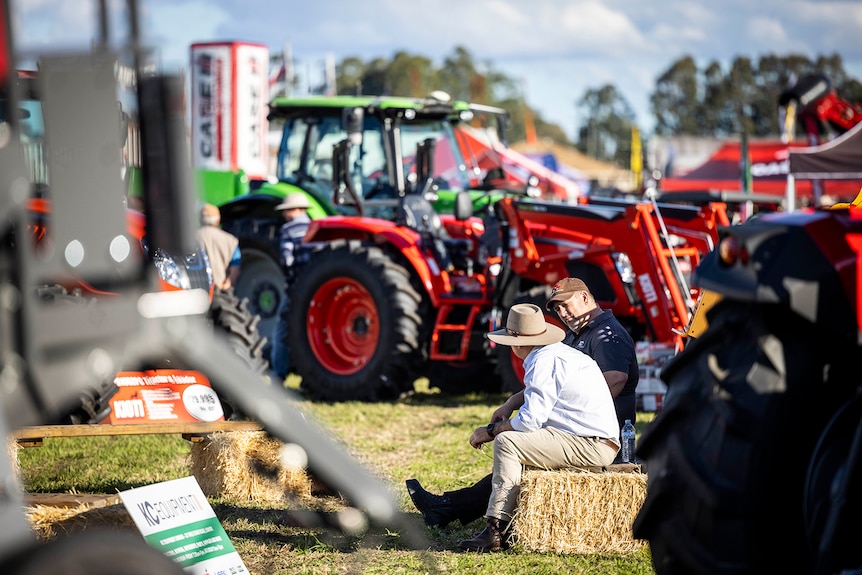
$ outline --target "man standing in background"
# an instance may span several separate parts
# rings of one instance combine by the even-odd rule
[[[220,210],[214,205],[205,203],[200,212],[200,227],[197,231],[197,239],[202,244],[210,262],[215,287],[224,291],[234,286],[240,274],[241,256],[238,238],[220,228]]]

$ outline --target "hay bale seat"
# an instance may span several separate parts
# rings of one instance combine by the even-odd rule
[[[632,524],[645,498],[647,476],[638,465],[620,464],[601,468],[575,468],[551,471],[529,469],[523,474],[518,505],[512,524],[512,538],[514,543],[529,551],[580,554],[611,553],[618,554],[630,553],[647,546],[647,541],[633,539]]]
[[[268,501],[274,503],[281,503],[292,497],[306,498],[311,496],[312,482],[304,469],[287,468],[281,464],[280,453],[284,443],[262,431],[232,431],[211,433],[204,441],[192,444],[190,457],[191,471],[206,497],[243,501]]]

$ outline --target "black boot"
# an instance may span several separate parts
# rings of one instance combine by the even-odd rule
[[[486,528],[469,539],[459,542],[459,548],[464,551],[491,552],[504,550],[508,548],[507,537],[508,522],[504,522],[496,518],[488,517]]]
[[[458,514],[449,497],[445,496],[437,495],[427,492],[416,479],[407,479],[406,486],[409,494],[416,508],[422,513],[424,521],[428,526],[437,526],[444,527],[457,518]]]

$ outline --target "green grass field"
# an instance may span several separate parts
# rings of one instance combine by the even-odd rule
[[[404,488],[405,478],[418,477],[429,490],[440,491],[466,485],[486,475],[491,465],[490,450],[473,450],[466,441],[474,428],[483,424],[506,396],[493,394],[448,397],[422,390],[407,398],[393,403],[320,403],[298,400],[299,406],[331,431],[333,439],[394,490],[404,512],[410,514],[425,545],[417,550],[407,543],[416,539],[384,527],[374,527],[363,537],[347,536],[324,528],[295,528],[290,509],[264,502],[211,501],[217,514],[252,575],[361,573],[368,574],[426,573],[523,574],[654,574],[648,549],[626,556],[580,556],[534,553],[516,549],[500,554],[465,554],[457,551],[457,542],[481,528],[481,520],[463,528],[458,522],[444,529],[424,527]],[[19,450],[22,481],[27,492],[110,493],[189,475],[189,444],[177,436],[158,436],[46,439],[43,447]],[[321,497],[310,509],[328,512],[345,505],[338,497]],[[638,431],[642,430],[653,414],[638,414]]]

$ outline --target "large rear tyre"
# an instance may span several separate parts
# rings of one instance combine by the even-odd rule
[[[812,557],[808,550],[803,514],[803,485],[816,443],[833,413],[854,393],[856,379],[848,363],[854,356],[853,350],[842,346],[783,308],[753,305],[724,301],[710,312],[710,327],[704,335],[690,344],[662,373],[668,387],[663,409],[642,436],[637,452],[648,470],[647,497],[634,523],[635,537],[649,539],[654,566],[659,575],[811,572]]]
[[[212,323],[217,333],[221,333],[235,352],[247,365],[252,373],[264,380],[268,378],[269,362],[264,356],[264,351],[267,340],[261,336],[258,330],[259,317],[249,312],[247,300],[240,300],[231,288],[227,290],[215,290],[208,314],[208,318]],[[225,419],[241,419],[242,415],[231,398],[220,397]]]
[[[215,289],[208,316],[215,328],[225,336],[227,340],[238,356],[242,358],[255,375],[263,377],[269,369],[269,363],[262,353],[267,340],[260,333],[258,328],[259,318],[251,313],[246,300],[239,299],[232,289],[224,290]]]
[[[340,242],[313,255],[312,260],[291,286],[288,315],[288,334],[292,364],[301,377],[303,391],[315,398],[332,401],[356,400],[371,401],[393,398],[412,388],[421,347],[419,306],[421,297],[411,284],[407,270],[394,262],[379,248],[364,246],[356,242]]]
[[[240,300],[247,299],[250,314],[259,316],[258,331],[267,338],[272,338],[278,318],[278,310],[284,296],[285,282],[285,276],[277,260],[268,253],[259,249],[243,246],[241,272],[234,290]]]
[[[432,362],[428,370],[429,387],[437,387],[444,394],[459,394],[496,392],[500,390],[499,381],[495,373],[494,365],[489,361],[477,361],[469,363],[461,362],[447,362],[438,361]]]
[[[494,349],[497,357],[496,366],[496,371],[500,384],[500,391],[511,394],[516,393],[524,389],[524,376],[523,361],[514,354],[510,346],[496,345]],[[501,327],[505,326],[507,318],[508,308],[515,304],[524,303],[533,303],[545,311],[545,304],[550,298],[551,286],[536,286],[531,289],[516,296],[511,305],[507,307],[503,314]],[[567,328],[553,312],[545,312],[546,321],[562,328],[567,332]]]

